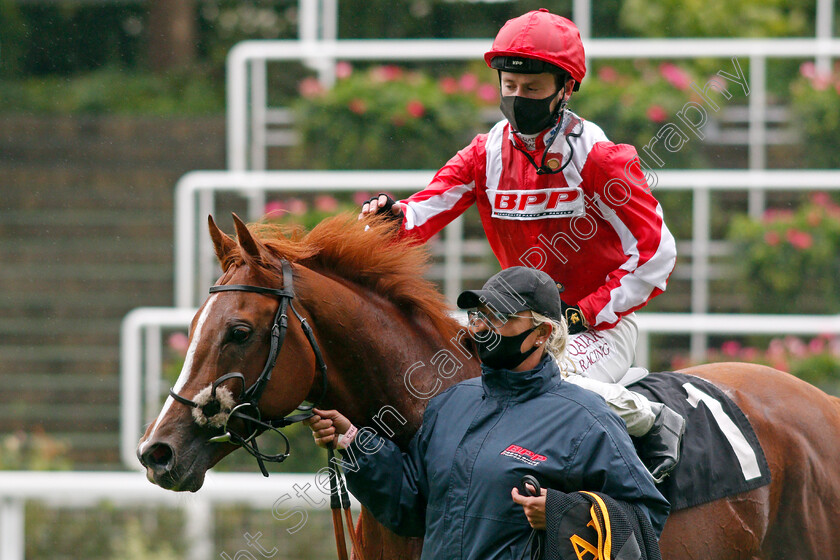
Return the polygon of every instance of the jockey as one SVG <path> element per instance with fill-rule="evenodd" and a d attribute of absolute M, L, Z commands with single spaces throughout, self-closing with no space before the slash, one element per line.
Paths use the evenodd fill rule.
<path fill-rule="evenodd" d="M 562 289 L 563 307 L 571 336 L 560 366 L 567 380 L 601 394 L 626 423 L 629 434 L 640 438 L 639 453 L 658 482 L 676 466 L 685 424 L 683 418 L 660 403 L 653 403 L 621 386 L 637 379 L 628 379 L 638 334 L 634 311 L 664 291 L 676 259 L 675 241 L 664 222 L 661 207 L 651 194 L 634 147 L 610 142 L 598 126 L 582 119 L 566 107 L 573 92 L 578 90 L 585 73 L 585 54 L 578 30 L 572 21 L 542 9 L 509 20 L 499 32 L 484 61 L 499 73 L 503 119 L 487 133 L 479 135 L 439 170 L 427 188 L 398 203 L 383 193 L 364 204 L 360 216 L 382 212 L 399 221 L 400 235 L 423 243 L 475 203 L 490 245 L 503 268 L 522 265 L 546 271 Z"/>

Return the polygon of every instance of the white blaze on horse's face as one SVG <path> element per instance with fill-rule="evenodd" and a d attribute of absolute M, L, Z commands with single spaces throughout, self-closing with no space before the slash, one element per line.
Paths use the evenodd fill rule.
<path fill-rule="evenodd" d="M 201 336 L 204 324 L 210 314 L 211 309 L 218 295 L 213 293 L 207 300 L 196 324 L 192 339 L 186 355 L 184 364 L 180 373 L 174 389 L 175 393 L 180 394 L 188 381 L 192 367 L 194 355 L 198 346 Z M 148 442 L 153 440 L 154 435 L 159 423 L 166 415 L 174 401 L 172 397 L 168 396 L 162 409 L 151 428 L 148 436 L 140 445 L 139 450 L 142 455 Z"/>

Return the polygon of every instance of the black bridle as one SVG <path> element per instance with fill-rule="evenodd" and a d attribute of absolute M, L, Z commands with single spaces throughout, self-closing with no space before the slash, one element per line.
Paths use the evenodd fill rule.
<path fill-rule="evenodd" d="M 199 409 L 208 418 L 223 411 L 228 412 L 223 427 L 224 434 L 208 439 L 212 443 L 230 443 L 243 448 L 255 457 L 264 476 L 268 476 L 264 461 L 281 463 L 289 456 L 290 448 L 289 438 L 279 429 L 309 418 L 313 415 L 312 409 L 322 402 L 328 389 L 327 368 L 311 327 L 295 308 L 292 302 L 294 295 L 292 270 L 288 261 L 282 260 L 283 289 L 279 289 L 248 285 L 223 285 L 213 286 L 209 289 L 210 293 L 233 291 L 254 293 L 278 297 L 279 303 L 271 328 L 269 353 L 264 367 L 258 379 L 248 388 L 243 373 L 233 372 L 221 376 L 211 384 L 210 400 L 203 405 L 177 394 L 172 388 L 169 392 L 174 400 L 189 407 Z M 320 397 L 313 403 L 299 405 L 296 409 L 301 413 L 274 420 L 262 420 L 258 405 L 262 395 L 269 382 L 285 337 L 288 324 L 287 308 L 290 308 L 299 321 L 315 355 L 316 366 L 321 373 L 322 389 Z M 227 411 L 216 395 L 216 390 L 219 385 L 231 379 L 239 380 L 241 387 L 238 404 Z M 256 437 L 267 429 L 280 435 L 284 441 L 285 451 L 274 455 L 262 453 L 259 449 Z M 244 422 L 246 437 L 232 430 L 227 426 L 231 418 L 237 418 Z"/>

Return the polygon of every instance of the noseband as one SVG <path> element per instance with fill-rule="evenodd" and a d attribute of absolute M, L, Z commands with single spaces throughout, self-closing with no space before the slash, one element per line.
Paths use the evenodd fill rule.
<path fill-rule="evenodd" d="M 247 389 L 244 374 L 237 372 L 231 372 L 221 376 L 211 384 L 209 400 L 201 404 L 177 394 L 172 388 L 168 391 L 174 400 L 189 407 L 200 410 L 205 417 L 209 418 L 222 412 L 227 412 L 223 427 L 224 434 L 208 439 L 212 443 L 230 443 L 243 448 L 255 457 L 264 476 L 268 476 L 264 461 L 282 463 L 290 454 L 290 441 L 280 429 L 311 417 L 313 408 L 322 401 L 328 389 L 327 368 L 311 327 L 305 318 L 298 313 L 292 302 L 294 295 L 292 270 L 288 261 L 282 260 L 283 289 L 278 289 L 247 285 L 224 285 L 212 286 L 209 290 L 210 294 L 227 291 L 248 292 L 278 297 L 279 305 L 272 324 L 269 353 L 264 367 L 257 380 Z M 296 409 L 301 413 L 274 420 L 262 420 L 258 405 L 262 395 L 270 379 L 285 338 L 288 323 L 287 308 L 290 308 L 299 321 L 315 355 L 316 366 L 321 373 L 322 389 L 320 397 L 312 404 L 301 404 Z M 285 451 L 274 455 L 262 453 L 258 447 L 256 436 L 268 429 L 280 435 L 284 441 Z M 238 404 L 228 410 L 216 394 L 216 389 L 223 383 L 232 379 L 238 380 L 241 386 Z M 243 421 L 246 437 L 230 429 L 228 424 L 232 417 Z"/>

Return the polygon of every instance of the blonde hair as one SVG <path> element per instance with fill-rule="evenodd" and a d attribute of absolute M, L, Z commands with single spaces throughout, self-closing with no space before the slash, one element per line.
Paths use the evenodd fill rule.
<path fill-rule="evenodd" d="M 548 317 L 531 310 L 534 327 L 546 323 L 551 324 L 552 330 L 546 345 L 547 352 L 551 354 L 559 364 L 563 358 L 568 340 L 568 328 L 565 318 L 561 318 L 559 321 Z"/>

